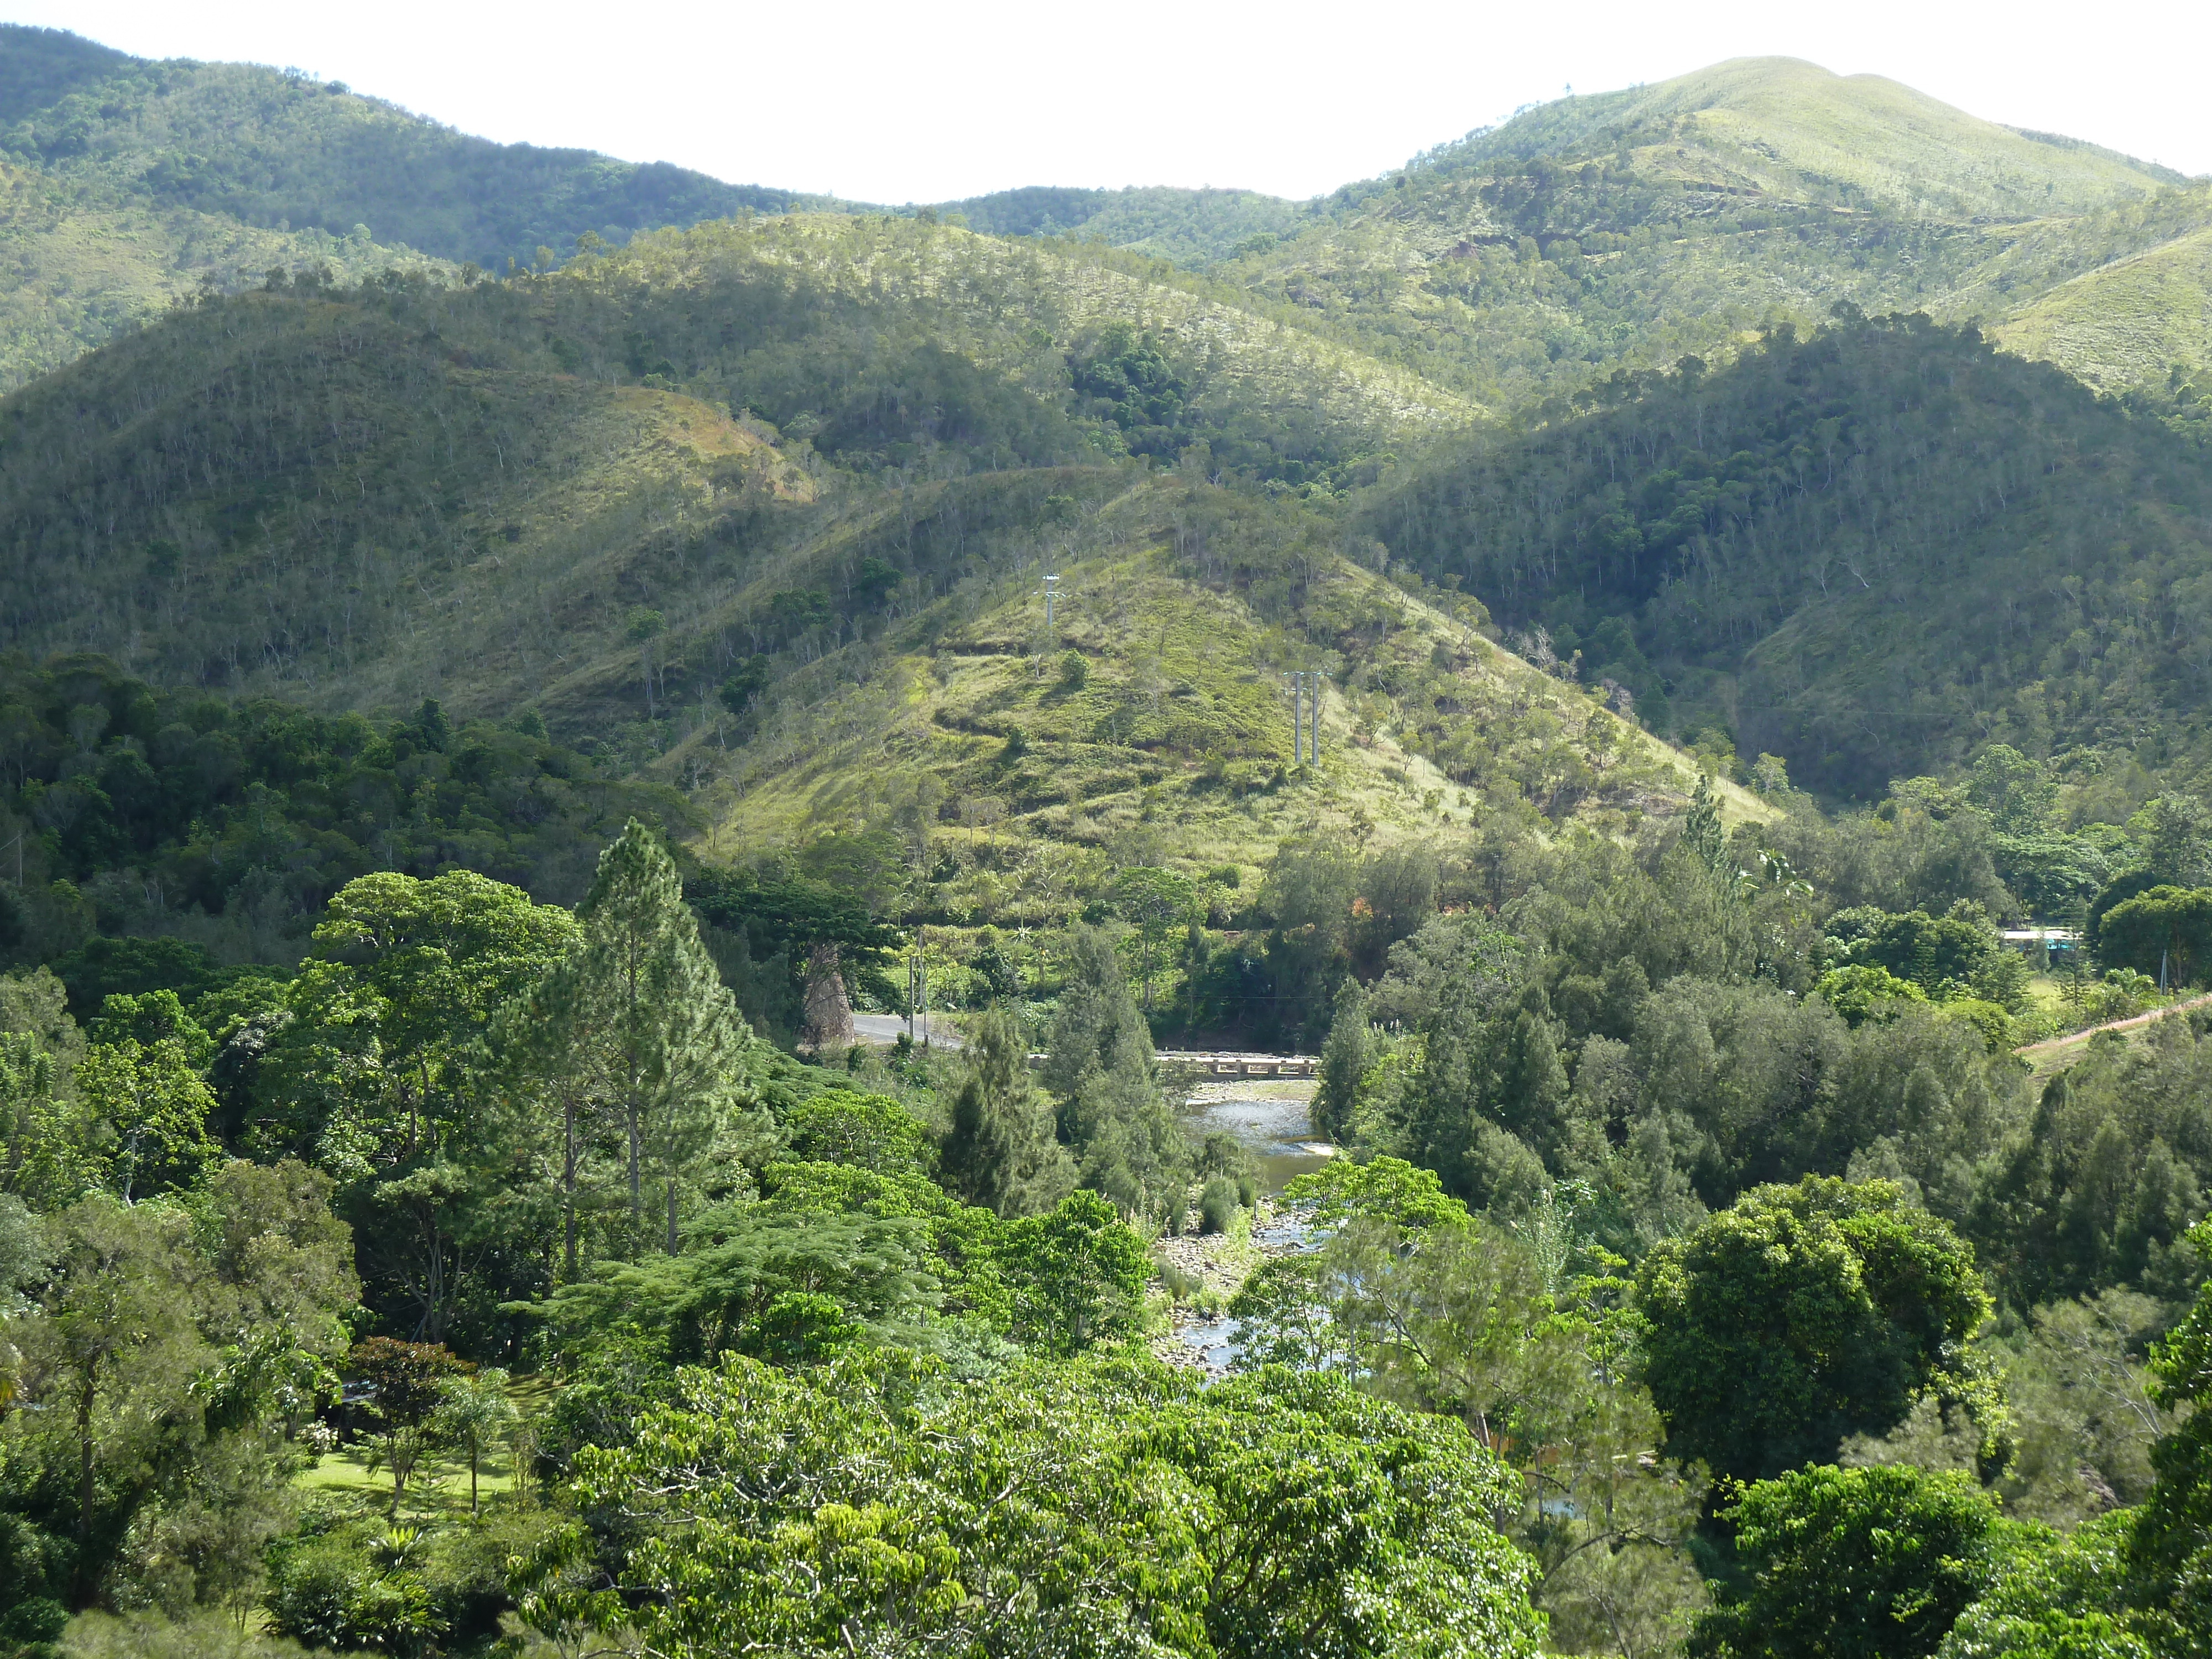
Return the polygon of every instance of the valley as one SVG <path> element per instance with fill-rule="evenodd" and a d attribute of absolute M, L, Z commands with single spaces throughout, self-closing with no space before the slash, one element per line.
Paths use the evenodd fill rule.
<path fill-rule="evenodd" d="M 2074 137 L 1999 125 L 1888 79 L 1768 56 L 1542 104 L 1303 202 L 1236 189 L 1032 187 L 890 207 L 471 134 L 298 70 L 136 57 L 62 33 L 0 24 L 0 1659 L 525 1659 L 671 1653 L 2177 1659 L 2206 1650 L 2212 1210 L 2212 185 Z M 1190 1054 L 1302 1055 L 1297 1079 L 1199 1076 Z"/>

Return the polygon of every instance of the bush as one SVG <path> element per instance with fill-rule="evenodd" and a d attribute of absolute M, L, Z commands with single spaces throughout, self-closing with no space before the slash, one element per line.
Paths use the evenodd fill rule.
<path fill-rule="evenodd" d="M 786 1118 L 783 1125 L 793 1156 L 802 1160 L 842 1164 L 880 1173 L 928 1168 L 935 1158 L 927 1125 L 899 1102 L 888 1097 L 834 1088 L 798 1105 Z"/>
<path fill-rule="evenodd" d="M 1669 1430 L 1669 1455 L 1706 1462 L 1717 1474 L 1752 1480 L 1832 1456 L 1844 1435 L 1887 1432 L 1905 1419 L 1917 1395 L 1974 1399 L 1979 1387 L 1963 1350 L 1990 1307 L 1971 1250 L 1943 1221 L 1909 1204 L 1895 1185 L 1808 1176 L 1794 1187 L 1761 1186 L 1686 1237 L 1668 1240 L 1648 1255 L 1638 1271 L 1638 1305 L 1648 1323 L 1646 1381 Z"/>
<path fill-rule="evenodd" d="M 1227 1231 L 1239 1206 L 1237 1185 L 1234 1181 L 1224 1176 L 1216 1176 L 1207 1181 L 1202 1191 L 1200 1201 L 1202 1232 L 1218 1233 Z"/>
<path fill-rule="evenodd" d="M 42 1659 L 55 1650 L 49 1645 L 58 1638 L 70 1620 L 67 1608 L 60 1602 L 49 1598 L 32 1597 L 0 1611 L 0 1642 L 7 1644 L 4 1650 Z"/>
<path fill-rule="evenodd" d="M 1911 1003 L 1924 1002 L 1925 995 L 1917 985 L 1898 978 L 1878 963 L 1856 963 L 1827 971 L 1815 986 L 1815 994 L 1828 1003 L 1854 1030 L 1870 1018 L 1882 1020 L 1892 1018 Z"/>
<path fill-rule="evenodd" d="M 306 1644 L 340 1651 L 376 1650 L 403 1659 L 433 1653 L 447 1625 L 434 1608 L 428 1588 L 411 1571 L 379 1569 L 362 1548 L 342 1538 L 326 1537 L 288 1552 L 278 1564 L 266 1602 L 271 1630 Z"/>
<path fill-rule="evenodd" d="M 1940 1006 L 1946 1017 L 1972 1025 L 1981 1035 L 1986 1053 L 1996 1054 L 2011 1047 L 2015 1041 L 2014 1023 L 2003 1007 L 1994 1002 L 1970 997 L 1960 997 Z"/>

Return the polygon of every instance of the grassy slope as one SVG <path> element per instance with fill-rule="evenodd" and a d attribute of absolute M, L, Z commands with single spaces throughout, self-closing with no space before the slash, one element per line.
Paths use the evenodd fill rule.
<path fill-rule="evenodd" d="M 962 230 L 867 216 L 793 214 L 651 236 L 574 274 L 588 280 L 599 270 L 613 283 L 697 290 L 739 270 L 772 273 L 863 304 L 930 302 L 956 334 L 940 342 L 981 361 L 1006 362 L 1041 327 L 1057 348 L 1107 320 L 1125 319 L 1170 337 L 1250 402 L 1285 413 L 1297 409 L 1380 434 L 1410 437 L 1469 421 L 1479 410 L 1416 374 L 1225 301 L 1218 290 L 1179 279 L 1172 270 L 1118 260 L 1079 243 L 1005 241 Z"/>
<path fill-rule="evenodd" d="M 1875 76 L 1838 77 L 1790 59 L 1739 60 L 1655 87 L 1562 100 L 1437 152 L 1397 181 L 1346 186 L 1326 217 L 1278 246 L 1226 264 L 1218 272 L 1480 402 L 1525 405 L 1600 379 L 1617 365 L 1668 364 L 1684 353 L 1723 357 L 1770 319 L 1817 324 L 1842 300 L 1871 311 L 1925 310 L 1942 319 L 1997 319 L 2107 262 L 2212 222 L 2207 192 L 2168 173 L 2085 145 L 2035 139 L 1972 117 Z M 2101 356 L 2060 343 L 2053 361 L 2092 377 L 2108 374 Z M 2167 320 L 2183 343 L 2208 337 L 2205 320 L 2182 309 Z M 1531 263 L 1517 251 L 1524 236 L 1544 250 L 1564 240 L 1580 251 Z"/>
<path fill-rule="evenodd" d="M 2008 349 L 2057 363 L 2100 391 L 2115 392 L 2164 380 L 2175 367 L 2200 371 L 2212 358 L 2212 222 L 2076 276 L 2013 312 L 1992 330 L 1993 337 Z"/>
<path fill-rule="evenodd" d="M 1890 80 L 1869 75 L 1843 77 L 1799 59 L 1737 58 L 1626 94 L 1589 126 L 1591 138 L 1606 134 L 1663 175 L 1783 199 L 1821 200 L 1836 191 L 1902 213 L 1957 219 L 2039 216 L 2090 210 L 2177 182 L 2176 175 L 2090 146 L 2042 142 L 1966 113 Z"/>
<path fill-rule="evenodd" d="M 985 234 L 1018 236 L 1065 235 L 1169 259 L 1185 268 L 1204 270 L 1231 256 L 1238 246 L 1260 234 L 1278 237 L 1295 233 L 1316 210 L 1315 204 L 1296 203 L 1253 191 L 1209 188 L 1195 190 L 1160 186 L 1117 190 L 1073 190 L 1038 187 L 1010 191 L 940 205 L 939 213 L 958 212 L 970 228 Z"/>
<path fill-rule="evenodd" d="M 998 873 L 971 876 L 968 903 L 1001 920 L 1021 920 L 1032 894 L 1043 917 L 1070 860 L 1150 863 L 1164 848 L 1195 873 L 1227 863 L 1255 870 L 1285 836 L 1395 841 L 1474 822 L 1520 794 L 1511 768 L 1562 745 L 1601 771 L 1589 794 L 1555 815 L 1617 830 L 1644 811 L 1676 811 L 1698 775 L 1691 760 L 1497 646 L 1463 621 L 1342 559 L 1327 559 L 1296 616 L 1264 619 L 1250 594 L 1197 580 L 1156 526 L 1175 513 L 1175 487 L 1140 483 L 1100 507 L 1087 553 L 1065 562 L 1053 631 L 1030 580 L 1008 580 L 967 616 L 926 611 L 886 630 L 860 672 L 836 675 L 818 703 L 788 703 L 745 748 L 730 753 L 719 730 L 702 728 L 660 763 L 667 776 L 714 776 L 704 798 L 715 821 L 700 844 L 715 858 L 872 820 L 928 778 L 946 822 L 968 821 L 1000 844 L 1049 851 L 997 860 Z M 1500 787 L 1464 789 L 1441 770 L 1405 709 L 1376 690 L 1397 666 L 1442 659 L 1469 720 L 1500 735 Z M 1292 771 L 1286 671 L 1318 662 L 1336 669 L 1323 708 L 1319 767 Z M 1768 815 L 1756 796 L 1723 786 L 1729 819 Z M 1070 653 L 1085 665 L 1079 684 L 1063 669 Z M 1349 655 L 1337 645 L 1354 635 L 1368 641 Z"/>

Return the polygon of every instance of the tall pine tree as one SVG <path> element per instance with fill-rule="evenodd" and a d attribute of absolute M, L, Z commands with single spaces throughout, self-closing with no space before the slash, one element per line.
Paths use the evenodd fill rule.
<path fill-rule="evenodd" d="M 678 1183 L 714 1184 L 714 1175 L 762 1147 L 772 1131 L 758 1104 L 755 1041 L 698 934 L 673 861 L 646 827 L 634 820 L 601 856 L 594 883 L 576 913 L 582 936 L 577 950 L 545 985 L 543 1003 L 568 1073 L 563 1090 L 600 1100 L 620 1123 L 627 1168 L 632 1249 L 641 1246 L 646 1232 L 645 1177 L 649 1164 L 665 1188 L 665 1249 L 676 1251 Z"/>
<path fill-rule="evenodd" d="M 1050 1208 L 1074 1186 L 1074 1166 L 1055 1139 L 1052 1109 L 1030 1081 L 1024 1036 L 1018 1013 L 998 1006 L 982 1014 L 969 1031 L 965 1054 L 969 1073 L 953 1102 L 950 1128 L 941 1147 L 940 1167 L 945 1184 L 967 1202 L 989 1208 L 1003 1216 L 1037 1212 Z"/>

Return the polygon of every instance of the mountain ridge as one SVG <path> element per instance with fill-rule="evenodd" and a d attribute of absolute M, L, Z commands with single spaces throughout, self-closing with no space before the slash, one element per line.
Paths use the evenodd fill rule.
<path fill-rule="evenodd" d="M 0 30 L 0 161 L 57 186 L 43 218 L 12 210 L 0 224 L 20 273 L 0 298 L 11 329 L 0 350 L 0 386 L 22 382 L 208 283 L 234 289 L 273 267 L 296 271 L 327 261 L 347 280 L 392 266 L 531 268 L 654 229 L 749 213 L 834 212 L 953 221 L 994 237 L 1103 245 L 1204 275 L 1230 303 L 1283 319 L 1488 408 L 1534 407 L 1611 370 L 1718 353 L 1774 319 L 1814 325 L 1838 302 L 2003 325 L 2049 289 L 2133 248 L 2132 221 L 2160 220 L 2172 237 L 2212 222 L 2212 192 L 2090 143 L 2001 127 L 1878 76 L 1839 76 L 1794 59 L 1736 59 L 1655 85 L 1559 100 L 1415 158 L 1406 168 L 1297 204 L 1240 190 L 1022 188 L 931 206 L 873 208 L 580 152 L 490 144 L 343 88 L 251 66 L 145 62 L 45 32 Z M 2006 336 L 2106 387 L 2157 385 L 2172 366 L 2092 334 L 2022 325 Z M 2211 326 L 2189 313 L 2154 331 L 2174 361 L 2202 361 Z M 88 307 L 88 283 L 113 300 Z"/>

